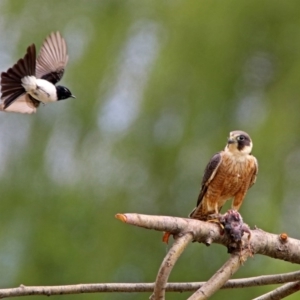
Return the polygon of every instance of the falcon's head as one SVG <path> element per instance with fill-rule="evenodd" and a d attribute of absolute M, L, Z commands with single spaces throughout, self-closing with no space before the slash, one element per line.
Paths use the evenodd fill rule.
<path fill-rule="evenodd" d="M 228 151 L 243 154 L 247 154 L 245 155 L 251 154 L 252 148 L 253 146 L 252 141 L 250 137 L 246 132 L 237 130 L 239 131 L 234 131 L 230 132 L 230 135 L 225 149 Z"/>

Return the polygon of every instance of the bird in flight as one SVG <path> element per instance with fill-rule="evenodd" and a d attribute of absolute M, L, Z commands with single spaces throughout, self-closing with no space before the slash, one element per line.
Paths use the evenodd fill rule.
<path fill-rule="evenodd" d="M 56 85 L 61 79 L 68 61 L 67 47 L 65 41 L 59 32 L 49 34 L 42 46 L 38 56 L 36 59 L 36 48 L 34 44 L 30 45 L 27 49 L 26 55 L 22 58 L 11 68 L 1 74 L 1 101 L 0 110 L 6 112 L 29 113 L 35 113 L 40 103 L 48 103 L 66 99 L 71 97 L 75 98 L 72 94 L 69 89 L 63 86 Z"/>
<path fill-rule="evenodd" d="M 218 215 L 222 207 L 228 199 L 233 198 L 232 207 L 233 210 L 238 211 L 246 195 L 248 189 L 255 183 L 258 170 L 258 164 L 256 159 L 251 153 L 253 145 L 250 137 L 246 132 L 240 131 L 231 131 L 227 144 L 224 150 L 219 152 L 213 156 L 206 167 L 202 181 L 200 194 L 199 195 L 196 208 L 190 213 L 189 217 L 192 218 L 202 220 L 208 220 L 212 216 Z"/>

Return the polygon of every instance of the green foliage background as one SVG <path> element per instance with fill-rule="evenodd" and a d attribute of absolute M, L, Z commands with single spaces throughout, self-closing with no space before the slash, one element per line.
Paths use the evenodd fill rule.
<path fill-rule="evenodd" d="M 51 285 L 110 282 L 153 282 L 160 263 L 168 248 L 160 242 L 162 234 L 125 225 L 115 219 L 114 215 L 119 212 L 171 215 L 186 217 L 195 205 L 204 168 L 210 157 L 224 147 L 229 132 L 238 129 L 248 131 L 254 142 L 254 154 L 258 159 L 260 167 L 257 183 L 249 192 L 240 212 L 248 224 L 275 233 L 285 232 L 299 239 L 300 153 L 299 127 L 300 123 L 300 1 L 237 1 L 138 1 L 30 0 L 8 1 L 0 0 L 0 68 L 4 71 L 25 54 L 26 47 L 34 42 L 39 47 L 49 32 L 59 30 L 67 40 L 70 60 L 62 84 L 68 86 L 77 98 L 39 108 L 38 114 L 32 116 L 2 113 L 0 117 L 0 174 L 1 178 L 0 243 L 0 288 L 24 285 Z M 180 259 L 171 276 L 172 281 L 200 281 L 208 279 L 222 264 L 228 256 L 224 248 L 216 245 L 207 248 L 203 245 L 191 244 Z M 297 270 L 298 266 L 255 255 L 234 277 L 253 276 Z M 218 292 L 212 299 L 250 299 L 270 290 L 270 287 Z M 100 294 L 90 295 L 63 296 L 64 299 L 144 299 L 150 296 L 143 294 Z M 168 294 L 168 299 L 187 299 L 186 294 Z M 62 299 L 56 295 L 50 299 Z M 296 295 L 288 299 L 298 299 Z"/>

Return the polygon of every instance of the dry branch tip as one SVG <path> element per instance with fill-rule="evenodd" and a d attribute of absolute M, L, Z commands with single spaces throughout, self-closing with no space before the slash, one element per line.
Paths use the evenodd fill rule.
<path fill-rule="evenodd" d="M 116 218 L 125 223 L 127 222 L 127 217 L 123 214 L 116 214 L 115 217 Z"/>
<path fill-rule="evenodd" d="M 171 233 L 169 232 L 164 232 L 164 234 L 162 240 L 164 243 L 168 244 L 170 236 L 171 236 Z"/>

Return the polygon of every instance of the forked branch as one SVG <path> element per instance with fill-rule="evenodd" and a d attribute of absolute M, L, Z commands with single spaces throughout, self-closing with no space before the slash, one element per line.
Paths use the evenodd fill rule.
<path fill-rule="evenodd" d="M 158 273 L 155 285 L 154 292 L 150 298 L 152 300 L 158 300 L 165 299 L 165 292 L 167 284 L 167 280 L 175 263 L 189 242 L 193 240 L 207 244 L 216 243 L 221 244 L 233 251 L 229 260 L 202 286 L 188 299 L 191 300 L 202 300 L 207 299 L 222 287 L 240 267 L 242 262 L 246 261 L 249 255 L 260 254 L 295 263 L 300 263 L 300 255 L 298 250 L 300 246 L 300 241 L 290 238 L 284 233 L 277 235 L 265 232 L 259 229 L 250 230 L 248 226 L 244 224 L 240 215 L 233 211 L 228 211 L 221 220 L 234 220 L 229 222 L 230 234 L 224 234 L 225 232 L 220 226 L 209 222 L 205 222 L 197 220 L 163 216 L 154 216 L 135 214 L 117 214 L 116 218 L 126 223 L 150 229 L 168 232 L 167 239 L 165 234 L 163 240 L 168 240 L 168 235 L 173 234 L 175 238 L 175 242 L 163 262 Z M 271 298 L 266 294 L 265 298 L 257 298 L 260 299 L 274 299 L 274 295 L 280 295 L 281 299 L 286 295 L 294 292 L 299 289 L 299 282 L 288 283 L 281 287 L 270 293 Z M 243 236 L 245 231 L 248 233 L 248 237 Z M 238 240 L 233 237 L 239 236 Z M 236 220 L 241 220 L 237 224 Z"/>
<path fill-rule="evenodd" d="M 212 223 L 192 219 L 166 216 L 145 215 L 139 214 L 130 213 L 126 214 L 117 214 L 116 218 L 121 220 L 125 223 L 149 229 L 153 229 L 159 231 L 164 231 L 169 232 L 174 235 L 183 234 L 189 232 L 193 234 L 193 240 L 199 242 L 207 244 L 216 243 L 229 247 L 231 242 L 227 235 L 223 234 L 219 225 Z M 251 235 L 250 244 L 252 254 L 259 254 L 286 261 L 293 263 L 300 264 L 300 241 L 289 237 L 284 233 L 278 235 L 266 232 L 257 228 L 250 231 Z M 248 237 L 244 235 L 243 240 L 246 244 L 248 241 Z"/>
<path fill-rule="evenodd" d="M 241 261 L 245 261 L 249 254 L 260 254 L 298 264 L 300 263 L 300 241 L 290 238 L 285 234 L 278 235 L 265 232 L 259 229 L 250 230 L 251 236 L 250 245 L 246 236 L 242 238 L 247 247 L 242 247 L 241 251 L 233 253 L 229 259 L 217 273 L 207 282 L 171 283 L 167 283 L 171 271 L 178 258 L 188 244 L 192 240 L 207 244 L 216 243 L 229 247 L 232 242 L 228 236 L 222 232 L 220 226 L 212 223 L 189 219 L 164 216 L 155 216 L 135 214 L 118 214 L 116 217 L 126 223 L 150 229 L 170 232 L 175 238 L 175 242 L 164 260 L 162 264 L 155 283 L 133 283 L 129 284 L 119 283 L 93 284 L 81 284 L 62 286 L 26 286 L 22 285 L 18 288 L 0 289 L 0 298 L 34 295 L 46 295 L 44 296 L 86 293 L 115 292 L 150 292 L 154 290 L 153 299 L 164 299 L 165 291 L 181 292 L 188 291 L 196 291 L 189 299 L 206 299 L 219 289 L 238 288 L 250 287 L 271 284 L 287 283 L 273 291 L 257 298 L 258 300 L 277 299 L 281 299 L 289 295 L 298 291 L 300 287 L 300 271 L 284 274 L 261 276 L 243 279 L 228 280 L 233 273 L 240 267 Z"/>

